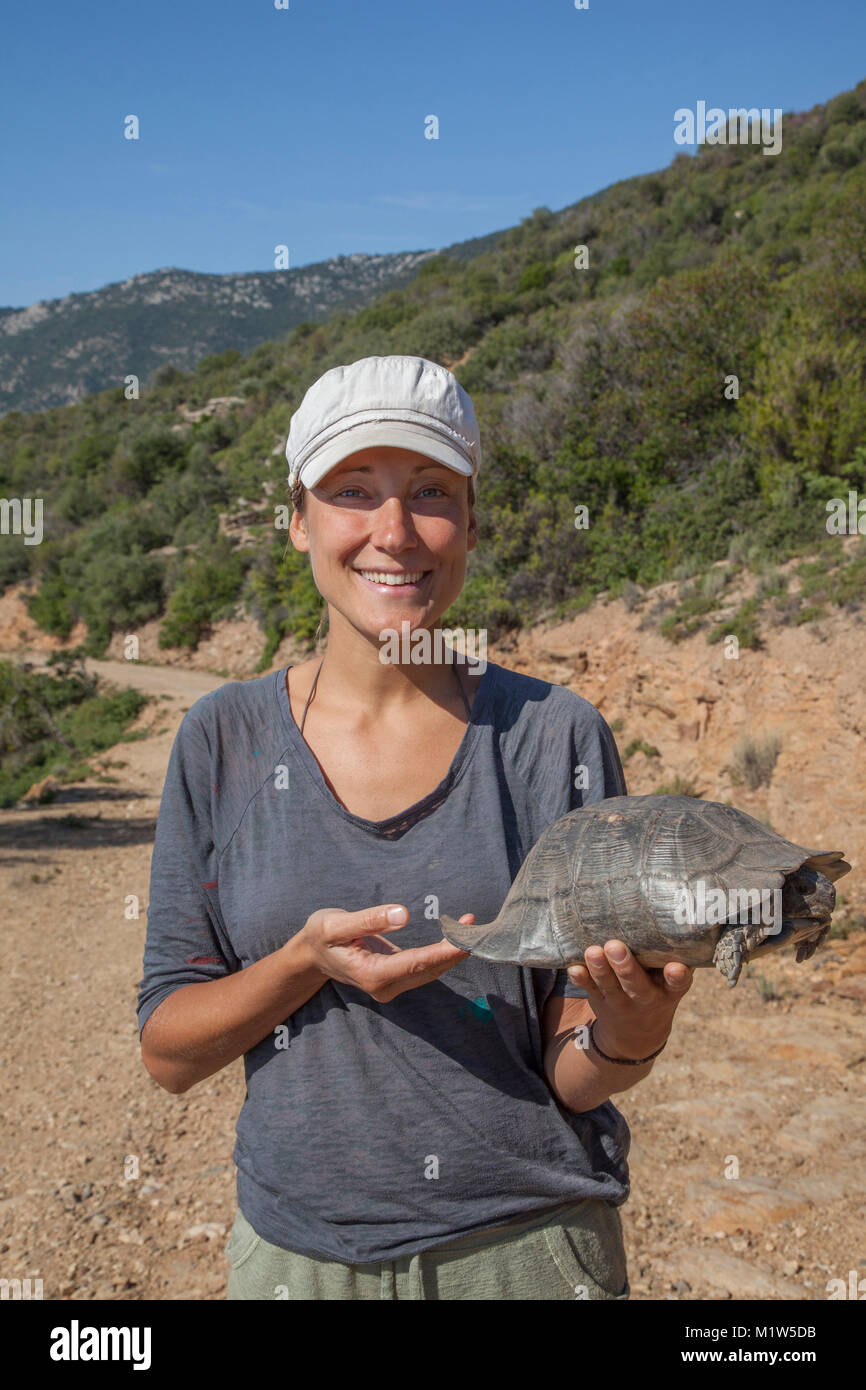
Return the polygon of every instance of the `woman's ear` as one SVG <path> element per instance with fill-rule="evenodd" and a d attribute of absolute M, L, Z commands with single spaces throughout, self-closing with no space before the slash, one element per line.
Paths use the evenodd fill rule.
<path fill-rule="evenodd" d="M 293 509 L 289 529 L 289 536 L 296 550 L 303 552 L 309 552 L 309 542 L 304 514 Z"/>

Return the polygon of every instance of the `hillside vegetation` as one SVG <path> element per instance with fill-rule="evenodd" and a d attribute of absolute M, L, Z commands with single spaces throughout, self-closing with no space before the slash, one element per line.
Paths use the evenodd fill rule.
<path fill-rule="evenodd" d="M 59 782 L 79 781 L 95 773 L 87 758 L 120 742 L 128 742 L 144 735 L 126 730 L 148 699 L 135 688 L 100 690 L 100 682 L 66 652 L 48 660 L 55 673 L 31 671 L 8 660 L 0 660 L 0 809 L 13 805 L 36 782 L 51 776 Z M 117 781 L 111 775 L 100 775 L 99 781 Z M 45 800 L 51 799 L 50 788 L 46 788 Z M 111 765 L 126 766 L 121 760 Z"/>
<path fill-rule="evenodd" d="M 784 150 L 769 158 L 756 146 L 715 146 L 676 156 L 667 170 L 623 182 L 556 214 L 543 207 L 472 259 L 435 256 L 409 284 L 356 313 L 338 312 L 323 324 L 302 323 L 283 341 L 211 355 L 189 374 L 166 364 L 139 400 L 125 400 L 122 388 L 93 395 L 74 406 L 0 420 L 0 495 L 44 497 L 44 542 L 30 547 L 13 535 L 0 540 L 0 586 L 32 578 L 31 615 L 45 630 L 65 637 L 78 617 L 88 625 L 87 653 L 100 655 L 110 636 L 163 613 L 165 644 L 195 646 L 208 624 L 242 606 L 266 631 L 263 667 L 285 634 L 312 637 L 322 607 L 307 564 L 273 525 L 273 506 L 287 501 L 283 451 L 289 420 L 307 387 L 327 368 L 371 354 L 414 353 L 451 365 L 476 404 L 484 442 L 478 513 L 481 539 L 451 621 L 497 633 L 541 616 L 563 616 L 586 605 L 601 591 L 623 592 L 707 570 L 718 559 L 764 568 L 798 552 L 816 552 L 820 572 L 838 571 L 827 600 L 856 606 L 862 592 L 863 558 L 845 559 L 826 527 L 828 501 L 864 486 L 866 427 L 866 82 L 822 107 L 784 118 Z M 249 534 L 241 545 L 222 532 L 218 514 L 244 512 Z M 215 397 L 240 397 L 226 413 L 183 419 Z M 706 597 L 695 585 L 691 608 L 668 626 L 672 641 Z M 574 266 L 577 246 L 588 247 L 588 269 Z M 576 529 L 576 507 L 588 508 L 588 527 Z"/>

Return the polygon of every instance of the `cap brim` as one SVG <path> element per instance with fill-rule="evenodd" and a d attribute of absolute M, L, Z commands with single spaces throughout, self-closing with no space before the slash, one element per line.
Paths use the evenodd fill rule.
<path fill-rule="evenodd" d="M 303 464 L 298 479 L 307 488 L 313 488 L 336 465 L 360 450 L 375 446 L 401 447 L 421 453 L 465 476 L 473 476 L 473 466 L 459 451 L 438 435 L 410 422 L 385 421 L 359 424 L 325 445 Z"/>

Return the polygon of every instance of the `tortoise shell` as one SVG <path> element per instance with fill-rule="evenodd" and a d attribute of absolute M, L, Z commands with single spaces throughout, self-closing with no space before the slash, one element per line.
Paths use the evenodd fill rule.
<path fill-rule="evenodd" d="M 711 890 L 723 890 L 726 902 L 735 893 L 769 894 L 783 889 L 784 926 L 750 923 L 737 947 L 745 957 L 795 940 L 803 943 L 797 958 L 804 959 L 828 928 L 836 896 L 830 882 L 850 869 L 839 851 L 824 852 L 797 846 L 746 813 L 729 806 L 681 795 L 618 796 L 571 812 L 550 826 L 528 853 L 494 922 L 470 926 L 440 917 L 443 934 L 453 944 L 483 958 L 526 966 L 560 969 L 583 959 L 585 949 L 616 937 L 624 941 L 642 965 L 652 967 L 674 960 L 695 966 L 716 965 L 731 977 L 731 962 L 718 943 L 733 921 L 711 913 L 684 913 L 683 904 L 713 901 Z"/>

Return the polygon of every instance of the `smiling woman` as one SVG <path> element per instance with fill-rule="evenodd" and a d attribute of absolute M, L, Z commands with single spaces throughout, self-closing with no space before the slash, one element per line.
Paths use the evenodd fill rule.
<path fill-rule="evenodd" d="M 626 791 L 614 737 L 596 709 L 572 691 L 486 663 L 462 668 L 451 647 L 427 643 L 432 660 L 382 659 L 384 633 L 432 634 L 463 586 L 468 553 L 477 543 L 474 484 L 482 459 L 472 402 L 449 371 L 425 358 L 373 357 L 327 372 L 308 392 L 292 419 L 287 448 L 293 504 L 290 540 L 307 555 L 330 618 L 325 656 L 248 682 L 231 682 L 190 707 L 175 741 L 157 826 L 139 1015 L 143 1060 L 167 1090 L 180 1093 L 243 1055 L 248 1088 L 237 1131 L 238 1213 L 228 1246 L 230 1299 L 626 1299 L 629 1292 L 618 1207 L 628 1196 L 628 1127 L 609 1097 L 647 1074 L 692 974 L 673 964 L 658 982 L 612 942 L 577 975 L 485 961 L 447 943 L 437 920 L 446 913 L 466 923 L 495 917 L 527 852 L 547 827 L 568 811 Z"/>

